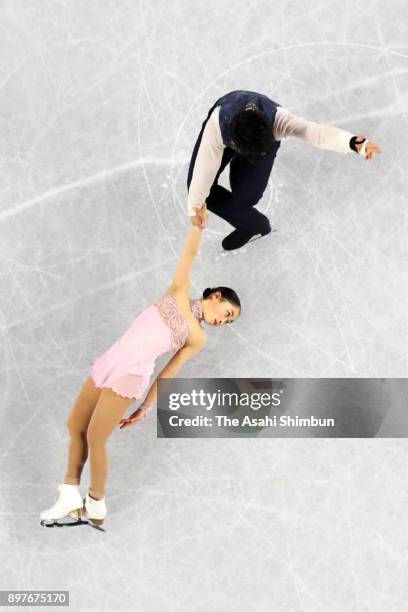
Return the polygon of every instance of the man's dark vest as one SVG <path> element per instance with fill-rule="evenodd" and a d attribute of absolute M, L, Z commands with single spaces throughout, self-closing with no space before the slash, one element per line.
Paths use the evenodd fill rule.
<path fill-rule="evenodd" d="M 236 113 L 252 105 L 264 112 L 270 125 L 271 131 L 273 126 L 277 109 L 280 105 L 275 102 L 266 96 L 262 94 L 250 91 L 242 90 L 235 90 L 226 94 L 218 99 L 214 106 L 220 106 L 219 117 L 220 127 L 224 145 L 235 149 L 234 144 L 231 140 L 229 129 L 230 122 Z M 274 149 L 270 152 L 275 156 L 280 145 L 280 141 L 275 141 Z"/>

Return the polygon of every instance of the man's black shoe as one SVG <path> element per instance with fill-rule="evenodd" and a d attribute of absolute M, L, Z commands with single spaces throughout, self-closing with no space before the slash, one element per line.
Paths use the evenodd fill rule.
<path fill-rule="evenodd" d="M 241 247 L 247 243 L 253 236 L 260 234 L 263 236 L 271 232 L 271 228 L 270 226 L 261 232 L 254 233 L 246 232 L 240 229 L 236 229 L 224 238 L 222 242 L 222 245 L 225 250 L 232 250 L 237 249 Z"/>

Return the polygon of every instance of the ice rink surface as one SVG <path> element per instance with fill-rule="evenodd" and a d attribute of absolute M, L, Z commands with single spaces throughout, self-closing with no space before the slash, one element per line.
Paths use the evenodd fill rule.
<path fill-rule="evenodd" d="M 220 242 L 233 228 L 212 213 L 193 272 L 192 297 L 200 297 L 206 286 L 227 285 L 239 293 L 243 314 L 235 324 L 219 329 L 206 328 L 209 338 L 205 351 L 184 366 L 182 377 L 406 377 L 408 372 L 407 257 L 407 129 L 408 35 L 406 2 L 331 1 L 233 2 L 4 1 L 0 9 L 0 162 L 1 382 L 3 391 L 0 423 L 1 589 L 69 589 L 72 610 L 215 611 L 401 612 L 407 600 L 407 440 L 399 439 L 157 440 L 154 415 L 134 427 L 115 431 L 110 441 L 107 534 L 85 528 L 42 530 L 38 512 L 51 504 L 65 471 L 68 437 L 65 419 L 95 357 L 108 348 L 147 305 L 158 298 L 170 283 L 189 229 L 186 182 L 189 157 L 208 110 L 217 98 L 234 88 L 260 91 L 303 118 L 360 133 L 384 150 L 371 160 L 318 149 L 296 138 L 282 141 L 260 210 L 269 217 L 274 232 L 234 252 L 224 252 Z M 228 170 L 220 181 L 228 188 Z M 156 375 L 167 361 L 159 359 Z M 89 482 L 85 468 L 83 490 Z"/>

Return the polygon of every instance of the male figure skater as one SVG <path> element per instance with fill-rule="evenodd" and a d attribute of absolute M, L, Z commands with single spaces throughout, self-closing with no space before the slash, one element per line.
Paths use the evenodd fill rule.
<path fill-rule="evenodd" d="M 255 208 L 266 188 L 281 140 L 290 137 L 299 137 L 317 147 L 347 154 L 353 151 L 370 159 L 374 153 L 383 152 L 377 144 L 367 141 L 361 132 L 357 136 L 333 126 L 318 124 L 296 116 L 264 94 L 244 90 L 234 90 L 219 98 L 211 108 L 203 124 L 192 154 L 187 178 L 188 194 L 188 211 L 193 223 L 202 227 L 207 224 L 207 208 L 231 224 L 236 229 L 222 240 L 224 250 L 233 250 L 241 247 L 257 234 L 266 235 L 272 230 L 268 218 Z M 217 184 L 218 176 L 230 162 L 230 191 Z"/>

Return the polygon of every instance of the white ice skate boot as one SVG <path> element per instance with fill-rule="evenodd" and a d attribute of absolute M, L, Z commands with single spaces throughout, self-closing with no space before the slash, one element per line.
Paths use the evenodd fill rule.
<path fill-rule="evenodd" d="M 53 506 L 46 510 L 41 512 L 40 515 L 41 525 L 46 526 L 62 525 L 67 524 L 73 524 L 76 522 L 81 521 L 81 517 L 83 513 L 83 506 L 82 497 L 78 485 L 72 485 L 63 483 L 58 485 L 59 494 L 57 499 Z M 70 518 L 75 519 L 73 522 Z"/>
<path fill-rule="evenodd" d="M 107 513 L 107 509 L 105 501 L 105 497 L 99 500 L 91 498 L 88 491 L 84 500 L 84 515 L 87 520 L 91 523 L 95 525 L 102 525 Z"/>

